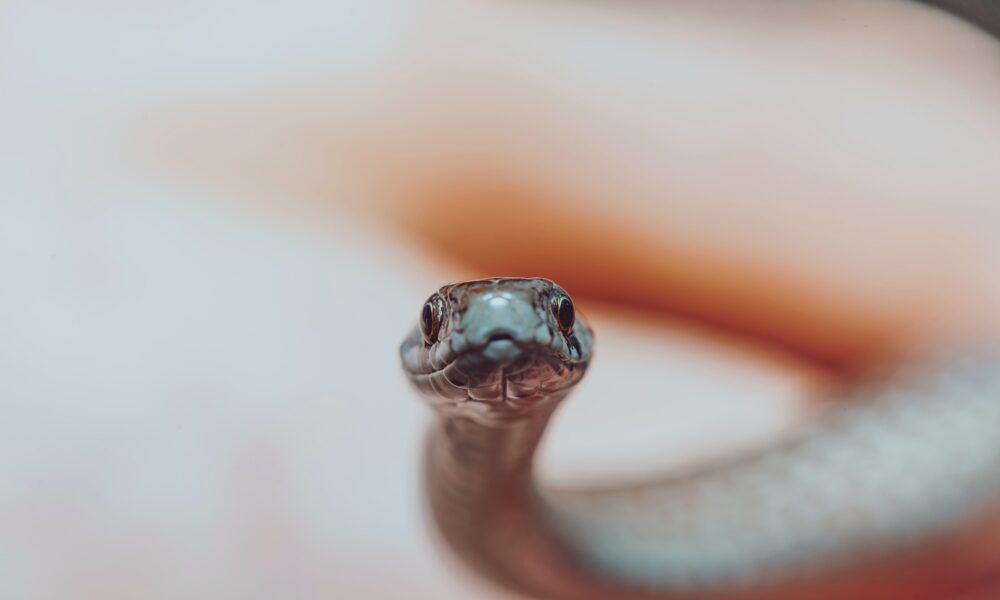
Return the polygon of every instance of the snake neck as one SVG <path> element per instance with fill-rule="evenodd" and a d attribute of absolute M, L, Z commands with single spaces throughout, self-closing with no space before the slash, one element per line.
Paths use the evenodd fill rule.
<path fill-rule="evenodd" d="M 523 419 L 499 424 L 485 422 L 461 416 L 443 416 L 436 420 L 429 436 L 426 452 L 426 475 L 432 510 L 450 543 L 463 547 L 482 545 L 484 540 L 476 533 L 481 523 L 500 519 L 532 502 L 533 456 L 539 444 L 552 410 Z"/>
<path fill-rule="evenodd" d="M 598 582 L 589 580 L 567 553 L 537 520 L 543 505 L 534 489 L 533 458 L 555 406 L 554 402 L 552 407 L 500 425 L 460 416 L 439 416 L 429 432 L 425 454 L 425 477 L 430 507 L 439 532 L 454 552 L 466 563 L 482 575 L 505 588 L 527 595 L 556 598 L 600 599 L 605 591 Z"/>

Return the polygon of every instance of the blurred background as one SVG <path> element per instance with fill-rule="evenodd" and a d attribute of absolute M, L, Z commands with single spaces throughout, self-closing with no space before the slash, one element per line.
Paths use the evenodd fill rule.
<path fill-rule="evenodd" d="M 535 275 L 553 278 L 572 293 L 597 330 L 597 360 L 546 442 L 540 474 L 557 483 L 603 480 L 720 456 L 765 441 L 809 415 L 809 395 L 840 374 L 854 372 L 916 343 L 1000 335 L 1000 44 L 968 23 L 930 7 L 905 1 L 616 2 L 447 0 L 343 2 L 11 2 L 0 5 L 0 514 L 0 596 L 7 598 L 504 598 L 467 574 L 442 547 L 425 521 L 419 481 L 420 446 L 429 412 L 405 385 L 395 352 L 427 296 L 444 282 L 484 275 Z"/>

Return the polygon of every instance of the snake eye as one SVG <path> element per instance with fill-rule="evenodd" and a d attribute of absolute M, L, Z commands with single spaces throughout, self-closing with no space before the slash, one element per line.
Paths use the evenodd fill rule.
<path fill-rule="evenodd" d="M 420 330 L 426 343 L 430 344 L 434 343 L 437 339 L 443 315 L 443 302 L 441 298 L 438 294 L 434 294 L 424 305 L 421 312 L 419 323 Z"/>
<path fill-rule="evenodd" d="M 562 295 L 558 295 L 553 299 L 552 306 L 553 313 L 557 321 L 562 332 L 567 335 L 572 333 L 575 320 L 575 310 L 572 301 L 568 296 Z"/>

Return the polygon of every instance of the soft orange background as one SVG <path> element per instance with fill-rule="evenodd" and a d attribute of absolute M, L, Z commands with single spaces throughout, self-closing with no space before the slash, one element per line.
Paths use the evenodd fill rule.
<path fill-rule="evenodd" d="M 427 295 L 442 282 L 488 273 L 552 276 L 574 294 L 598 330 L 597 363 L 556 424 L 542 461 L 542 476 L 561 483 L 635 474 L 746 448 L 795 423 L 829 375 L 857 370 L 910 345 L 1000 334 L 1000 201 L 1000 44 L 961 21 L 921 5 L 895 1 L 663 3 L 429 1 L 141 3 L 108 1 L 88 4 L 8 2 L 0 10 L 0 319 L 0 596 L 7 598 L 321 598 L 464 598 L 494 593 L 469 576 L 437 545 L 423 518 L 418 479 L 420 440 L 428 415 L 399 374 L 395 349 Z"/>

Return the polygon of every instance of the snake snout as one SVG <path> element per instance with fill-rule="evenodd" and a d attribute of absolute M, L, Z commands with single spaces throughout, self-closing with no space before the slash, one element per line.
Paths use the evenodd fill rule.
<path fill-rule="evenodd" d="M 488 342 L 483 351 L 484 357 L 497 365 L 502 365 L 511 363 L 521 357 L 524 351 L 521 347 L 510 334 L 500 333 L 490 337 Z"/>

